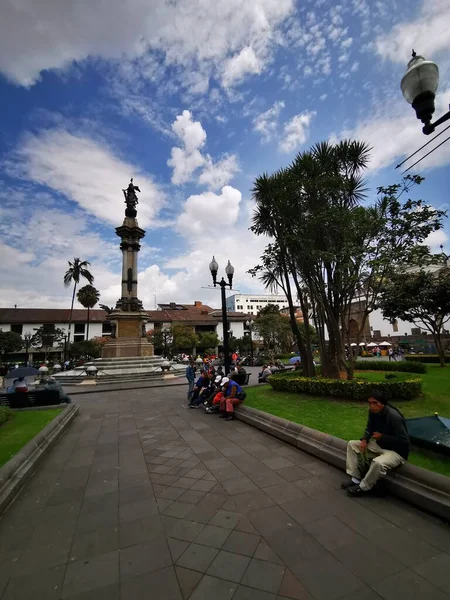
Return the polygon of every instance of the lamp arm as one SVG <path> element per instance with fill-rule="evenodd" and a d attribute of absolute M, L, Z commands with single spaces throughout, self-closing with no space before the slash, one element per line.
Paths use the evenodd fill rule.
<path fill-rule="evenodd" d="M 450 120 L 450 110 L 433 123 L 426 124 L 423 128 L 423 133 L 427 135 L 428 135 L 434 132 L 436 127 L 437 127 L 449 120 Z"/>

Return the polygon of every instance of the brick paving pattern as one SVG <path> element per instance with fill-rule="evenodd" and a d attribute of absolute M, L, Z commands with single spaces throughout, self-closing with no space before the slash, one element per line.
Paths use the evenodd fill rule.
<path fill-rule="evenodd" d="M 143 599 L 180 600 L 362 600 L 450 599 L 450 531 L 447 525 L 393 498 L 349 498 L 339 487 L 344 475 L 322 462 L 238 421 L 229 423 L 214 416 L 185 408 L 185 388 L 158 388 L 76 396 L 82 410 L 67 433 L 45 459 L 30 482 L 0 521 L 0 596 L 2 600 L 139 600 Z"/>

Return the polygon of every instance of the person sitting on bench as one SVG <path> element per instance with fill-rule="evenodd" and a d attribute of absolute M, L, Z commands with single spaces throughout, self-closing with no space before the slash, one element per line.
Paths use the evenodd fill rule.
<path fill-rule="evenodd" d="M 187 405 L 191 408 L 196 408 L 211 394 L 212 380 L 213 376 L 208 374 L 204 372 L 198 379 L 194 387 L 192 397 L 190 403 Z"/>
<path fill-rule="evenodd" d="M 397 409 L 387 403 L 387 399 L 382 392 L 375 390 L 371 394 L 368 400 L 369 408 L 369 415 L 365 432 L 361 440 L 353 440 L 348 442 L 347 451 L 346 472 L 352 479 L 343 483 L 341 487 L 354 496 L 366 494 L 374 487 L 382 476 L 386 475 L 389 470 L 404 464 L 408 458 L 410 447 L 410 442 L 404 417 Z"/>
<path fill-rule="evenodd" d="M 211 394 L 205 403 L 205 412 L 209 414 L 215 413 L 219 411 L 220 401 L 223 397 L 222 388 L 222 384 L 223 376 L 217 375 L 214 380 L 213 386 L 213 390 Z"/>
<path fill-rule="evenodd" d="M 234 420 L 234 407 L 241 403 L 245 400 L 246 394 L 240 385 L 226 377 L 222 381 L 222 390 L 223 396 L 220 402 L 220 413 L 219 418 L 224 418 L 228 421 Z"/>

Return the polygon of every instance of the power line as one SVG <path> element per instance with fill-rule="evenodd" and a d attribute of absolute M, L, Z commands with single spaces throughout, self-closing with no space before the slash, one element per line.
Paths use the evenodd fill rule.
<path fill-rule="evenodd" d="M 447 141 L 450 140 L 450 136 L 447 138 L 425 155 L 422 157 L 407 169 L 406 170 L 402 172 L 402 175 L 411 169 L 429 155 L 441 146 Z"/>
<path fill-rule="evenodd" d="M 399 168 L 400 167 L 411 158 L 436 139 L 443 133 L 449 129 L 450 129 L 450 125 L 444 129 L 428 142 L 426 143 L 396 166 L 395 169 Z"/>

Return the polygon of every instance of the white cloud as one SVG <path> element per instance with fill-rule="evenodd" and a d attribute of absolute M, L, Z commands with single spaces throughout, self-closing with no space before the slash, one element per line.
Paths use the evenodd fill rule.
<path fill-rule="evenodd" d="M 285 106 L 284 101 L 276 101 L 271 108 L 255 117 L 253 121 L 253 129 L 261 135 L 264 142 L 268 142 L 273 138 L 277 131 L 279 115 Z"/>
<path fill-rule="evenodd" d="M 159 212 L 165 203 L 165 195 L 149 176 L 143 173 L 141 169 L 117 157 L 107 145 L 84 136 L 74 134 L 62 129 L 41 130 L 37 135 L 27 134 L 7 165 L 11 174 L 42 184 L 64 195 L 75 202 L 87 212 L 103 221 L 117 225 L 124 217 L 124 197 L 122 191 L 128 184 L 130 177 L 134 177 L 142 192 L 139 196 L 138 216 L 141 226 L 157 226 Z"/>
<path fill-rule="evenodd" d="M 281 152 L 288 153 L 292 151 L 300 145 L 306 142 L 308 138 L 308 129 L 314 116 L 316 115 L 316 111 L 306 111 L 294 116 L 285 124 L 282 138 L 279 143 L 279 149 Z"/>
<path fill-rule="evenodd" d="M 173 147 L 171 151 L 171 157 L 166 163 L 173 168 L 172 183 L 178 185 L 188 182 L 199 168 L 203 168 L 198 178 L 198 183 L 206 186 L 210 189 L 217 189 L 228 183 L 239 169 L 236 155 L 225 156 L 215 164 L 209 154 L 203 155 L 200 150 L 205 144 L 207 135 L 199 121 L 193 121 L 191 112 L 185 109 L 181 115 L 177 116 L 172 126 L 172 130 L 183 144 L 183 148 Z"/>
<path fill-rule="evenodd" d="M 194 172 L 205 163 L 205 159 L 199 150 L 206 143 L 206 133 L 199 121 L 193 121 L 191 112 L 185 109 L 181 115 L 177 116 L 175 121 L 172 126 L 172 130 L 178 137 L 184 146 L 183 148 L 173 147 L 171 151 L 171 157 L 167 162 L 168 166 L 173 167 L 172 183 L 176 185 L 182 184 L 190 180 Z"/>
<path fill-rule="evenodd" d="M 251 46 L 245 46 L 239 53 L 231 58 L 225 63 L 222 80 L 224 87 L 229 87 L 241 81 L 247 74 L 258 74 L 262 71 L 263 65 L 262 61 L 257 56 L 254 50 Z"/>
<path fill-rule="evenodd" d="M 242 197 L 240 191 L 230 186 L 224 186 L 220 195 L 210 191 L 199 194 L 190 196 L 184 204 L 183 211 L 177 218 L 176 227 L 179 232 L 186 236 L 201 236 L 205 230 L 205 225 L 210 224 L 219 231 L 228 226 L 234 225 L 237 219 L 239 211 L 239 207 Z M 197 242 L 200 240 L 196 237 Z"/>
<path fill-rule="evenodd" d="M 423 0 L 422 8 L 417 18 L 407 22 L 403 22 L 394 26 L 389 33 L 379 36 L 375 44 L 378 54 L 384 58 L 389 58 L 391 61 L 406 64 L 411 54 L 411 49 L 414 48 L 418 53 L 429 57 L 436 53 L 449 49 L 448 25 L 450 21 L 450 3 L 446 0 Z"/>
<path fill-rule="evenodd" d="M 340 137 L 355 139 L 367 142 L 372 148 L 369 168 L 374 171 L 388 166 L 406 157 L 427 142 L 428 138 L 422 134 L 422 123 L 416 119 L 415 112 L 404 100 L 400 99 L 397 103 L 391 102 L 388 116 L 383 109 L 359 122 L 353 129 L 348 129 L 341 132 Z M 448 142 L 412 169 L 416 173 L 426 169 L 450 164 L 450 143 Z M 436 97 L 436 115 L 440 115 L 447 110 L 450 99 L 450 88 Z M 423 150 L 404 165 L 404 169 L 411 165 L 439 143 L 439 139 Z"/>
<path fill-rule="evenodd" d="M 209 154 L 206 158 L 206 165 L 199 177 L 198 182 L 200 185 L 204 185 L 208 187 L 208 189 L 214 190 L 222 187 L 231 181 L 234 175 L 239 169 L 238 163 L 236 155 L 226 156 L 214 164 Z"/>
<path fill-rule="evenodd" d="M 294 12 L 294 0 L 249 0 L 243 4 L 240 0 L 209 2 L 198 0 L 180 0 L 173 2 L 154 0 L 150 3 L 139 0 L 111 0 L 107 3 L 97 0 L 68 3 L 57 0 L 23 0 L 19 3 L 8 0 L 3 7 L 0 29 L 0 71 L 12 81 L 21 85 L 32 85 L 37 81 L 41 73 L 46 70 L 67 68 L 75 61 L 81 62 L 89 57 L 108 59 L 128 60 L 154 53 L 162 53 L 165 66 L 183 67 L 183 74 L 189 73 L 199 65 L 220 78 L 227 68 L 232 80 L 237 75 L 262 69 L 277 43 L 277 31 L 283 21 Z M 206 83 L 198 81 L 192 85 L 203 91 Z M 148 76 L 154 77 L 151 68 Z"/>
<path fill-rule="evenodd" d="M 440 252 L 440 245 L 445 246 L 449 239 L 449 237 L 445 231 L 442 228 L 441 230 L 435 231 L 430 234 L 424 242 L 424 244 L 429 246 L 433 252 Z"/>

